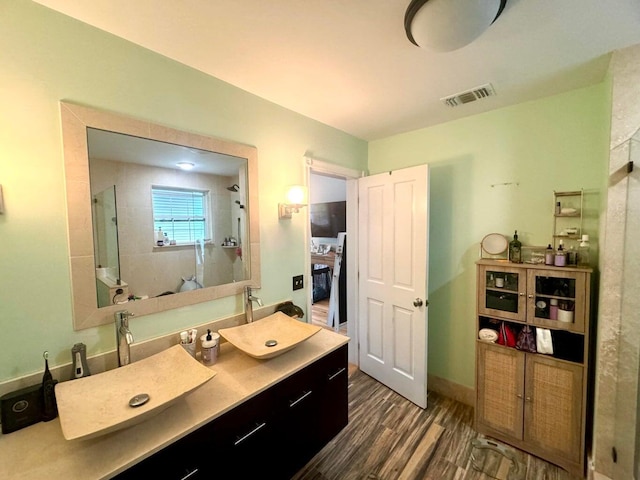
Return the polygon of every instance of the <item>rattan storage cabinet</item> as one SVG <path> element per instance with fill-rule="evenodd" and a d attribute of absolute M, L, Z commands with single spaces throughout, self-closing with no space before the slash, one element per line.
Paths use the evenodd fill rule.
<path fill-rule="evenodd" d="M 547 267 L 543 265 L 513 264 L 504 261 L 480 260 L 477 266 L 477 331 L 483 328 L 499 329 L 500 323 L 505 322 L 516 335 L 523 326 L 550 329 L 553 340 L 554 354 L 531 353 L 477 339 L 476 398 L 476 428 L 479 432 L 541 457 L 575 474 L 584 475 L 588 367 L 589 363 L 590 299 L 591 270 L 563 267 Z M 572 321 L 558 320 L 551 308 L 552 300 L 572 312 Z"/>

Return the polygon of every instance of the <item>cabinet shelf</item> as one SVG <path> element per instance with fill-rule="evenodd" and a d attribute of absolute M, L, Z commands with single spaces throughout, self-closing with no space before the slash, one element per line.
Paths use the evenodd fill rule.
<path fill-rule="evenodd" d="M 484 259 L 477 261 L 476 387 L 476 400 L 475 419 L 478 432 L 495 438 L 549 461 L 581 477 L 585 472 L 587 392 L 590 360 L 590 300 L 591 270 L 572 267 L 514 264 Z M 549 331 L 554 353 L 533 353 L 478 339 L 480 329 L 489 328 L 499 332 L 502 321 L 511 328 L 516 338 L 525 326 L 530 327 L 536 337 L 541 329 Z M 573 310 L 573 322 L 568 322 L 549 318 L 553 299 Z M 517 291 L 487 286 L 489 280 L 498 276 L 508 278 L 511 287 L 516 286 Z M 550 428 L 537 428 L 542 418 Z"/>
<path fill-rule="evenodd" d="M 511 290 L 506 288 L 496 287 L 487 287 L 486 290 L 488 291 L 511 294 L 518 295 L 519 292 L 515 290 Z"/>

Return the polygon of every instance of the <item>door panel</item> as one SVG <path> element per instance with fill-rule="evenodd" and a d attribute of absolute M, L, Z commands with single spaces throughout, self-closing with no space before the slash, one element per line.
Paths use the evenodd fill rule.
<path fill-rule="evenodd" d="M 364 342 L 367 346 L 366 356 L 367 356 L 380 362 L 383 358 L 383 345 L 384 341 L 383 320 L 383 311 L 384 303 L 372 299 L 368 299 L 368 306 L 367 311 L 364 316 L 364 318 L 367 323 L 367 342 Z"/>
<path fill-rule="evenodd" d="M 478 411 L 477 417 L 478 421 L 487 427 L 522 441 L 523 435 L 523 402 L 525 359 L 525 354 L 518 350 L 481 342 L 477 342 L 477 360 L 478 364 L 476 381 L 477 387 L 477 398 L 476 407 Z"/>
<path fill-rule="evenodd" d="M 413 320 L 413 311 L 394 306 L 393 325 L 393 336 L 395 357 L 394 358 L 393 367 L 395 371 L 411 379 L 415 378 L 415 367 L 413 363 L 415 356 L 413 350 L 413 344 L 412 340 L 413 334 L 412 330 Z"/>
<path fill-rule="evenodd" d="M 427 304 L 426 300 L 427 285 L 428 167 L 424 165 L 359 179 L 359 288 L 360 292 L 359 327 L 360 348 L 359 363 L 362 370 L 423 408 L 426 408 L 426 392 Z M 418 298 L 425 303 L 415 302 Z"/>
<path fill-rule="evenodd" d="M 575 463 L 580 461 L 582 417 L 582 394 L 583 366 L 538 356 L 529 356 L 527 360 L 526 373 L 525 414 L 526 421 L 525 430 L 525 440 L 543 449 L 551 454 L 558 455 Z"/>

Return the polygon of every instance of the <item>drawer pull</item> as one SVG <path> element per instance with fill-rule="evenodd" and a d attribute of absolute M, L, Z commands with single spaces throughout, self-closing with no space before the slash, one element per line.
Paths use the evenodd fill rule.
<path fill-rule="evenodd" d="M 301 397 L 294 401 L 290 401 L 290 408 L 293 407 L 300 402 L 310 395 L 313 392 L 310 390 L 302 395 Z"/>
<path fill-rule="evenodd" d="M 234 444 L 234 446 L 236 446 L 257 432 L 261 429 L 266 425 L 266 422 L 261 423 L 263 424 L 258 425 L 251 431 L 242 437 L 237 440 Z"/>
<path fill-rule="evenodd" d="M 332 375 L 329 376 L 329 381 L 333 380 L 334 378 L 338 376 L 346 370 L 346 368 L 342 367 L 344 368 L 342 368 Z"/>
<path fill-rule="evenodd" d="M 186 476 L 182 477 L 182 479 L 180 480 L 186 480 L 190 478 L 194 475 L 198 473 L 198 468 L 195 469 L 187 474 Z"/>

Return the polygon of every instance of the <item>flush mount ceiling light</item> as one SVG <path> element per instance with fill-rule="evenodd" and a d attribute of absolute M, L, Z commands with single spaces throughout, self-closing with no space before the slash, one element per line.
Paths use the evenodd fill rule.
<path fill-rule="evenodd" d="M 470 43 L 481 35 L 501 14 L 508 0 L 412 0 L 407 9 L 405 16 L 405 28 L 407 36 L 411 42 L 418 46 L 444 52 L 458 49 Z"/>
<path fill-rule="evenodd" d="M 191 162 L 183 161 L 181 161 L 176 164 L 180 169 L 185 170 L 190 170 L 194 168 L 195 166 L 195 164 Z"/>

